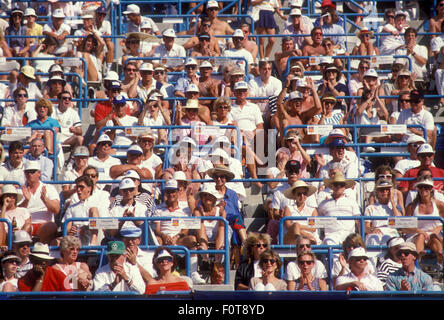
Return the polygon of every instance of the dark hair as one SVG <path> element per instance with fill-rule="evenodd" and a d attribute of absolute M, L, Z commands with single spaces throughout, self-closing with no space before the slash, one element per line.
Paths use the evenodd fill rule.
<path fill-rule="evenodd" d="M 392 72 L 398 72 L 405 67 L 404 66 L 404 65 L 400 63 L 393 63 L 391 69 Z"/>
<path fill-rule="evenodd" d="M 24 146 L 22 142 L 18 141 L 12 141 L 9 146 L 8 153 L 10 154 L 17 150 L 21 150 L 24 151 Z"/>
<path fill-rule="evenodd" d="M 94 183 L 92 179 L 89 177 L 85 175 L 83 175 L 79 177 L 75 180 L 76 185 L 77 184 L 81 182 L 84 182 L 87 186 L 91 188 L 91 195 L 92 195 L 94 187 Z"/>
<path fill-rule="evenodd" d="M 21 87 L 17 87 L 13 92 L 13 95 L 14 99 L 16 98 L 19 92 L 24 91 L 25 91 L 27 95 L 28 93 L 26 88 L 19 86 Z"/>
<path fill-rule="evenodd" d="M 417 30 L 415 29 L 416 28 L 410 27 L 406 29 L 404 33 L 404 38 L 407 34 L 414 33 L 416 37 L 417 33 Z"/>
<path fill-rule="evenodd" d="M 98 45 L 98 41 L 94 35 L 92 34 L 88 34 L 81 42 L 78 50 L 81 52 L 85 52 L 86 41 L 87 43 L 88 39 L 92 39 L 93 43 L 93 48 L 92 50 L 97 56 L 99 47 Z"/>
<path fill-rule="evenodd" d="M 44 40 L 43 43 L 44 44 L 47 46 L 51 46 L 52 45 L 58 46 L 59 45 L 59 41 L 54 37 L 49 35 L 47 35 Z"/>
<path fill-rule="evenodd" d="M 160 271 L 155 262 L 157 257 L 161 252 L 165 250 L 166 251 L 173 257 L 173 263 L 172 270 L 173 272 L 177 265 L 177 257 L 172 251 L 170 248 L 163 246 L 158 246 L 160 247 L 156 248 L 154 253 L 152 261 L 153 261 L 153 267 L 159 276 L 160 275 Z"/>
<path fill-rule="evenodd" d="M 263 259 L 272 258 L 276 260 L 276 263 L 277 267 L 275 271 L 275 276 L 278 278 L 280 278 L 280 270 L 282 263 L 282 261 L 278 253 L 272 249 L 266 249 L 265 251 L 260 254 L 259 262 L 259 266 L 261 266 Z"/>
<path fill-rule="evenodd" d="M 358 233 L 352 233 L 348 235 L 342 243 L 343 254 L 347 261 L 348 259 L 348 252 L 345 250 L 352 247 L 361 247 L 365 249 L 365 244 L 360 234 Z"/>
<path fill-rule="evenodd" d="M 316 31 L 318 30 L 323 31 L 322 27 L 318 26 L 316 27 L 314 27 L 311 32 L 310 35 L 313 37 Z"/>
<path fill-rule="evenodd" d="M 72 96 L 71 92 L 67 91 L 68 90 L 64 90 L 58 94 L 57 97 L 59 99 L 61 99 L 61 96 L 64 94 L 69 94 L 72 98 Z"/>
<path fill-rule="evenodd" d="M 260 61 L 259 62 L 259 68 L 261 69 L 267 65 L 269 65 L 273 66 L 273 62 L 272 61 L 262 60 Z"/>

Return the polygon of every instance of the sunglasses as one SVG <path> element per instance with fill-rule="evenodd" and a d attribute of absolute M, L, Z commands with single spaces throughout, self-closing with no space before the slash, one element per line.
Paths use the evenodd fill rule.
<path fill-rule="evenodd" d="M 91 178 L 97 178 L 97 174 L 84 174 L 87 176 Z"/>
<path fill-rule="evenodd" d="M 126 69 L 127 72 L 137 72 L 137 69 L 136 69 L 130 68 L 132 69 Z"/>
<path fill-rule="evenodd" d="M 355 261 L 359 261 L 363 260 L 366 261 L 369 259 L 366 257 L 353 257 L 349 260 Z"/>
<path fill-rule="evenodd" d="M 346 185 L 345 183 L 339 182 L 335 182 L 331 185 L 334 187 L 345 187 Z"/>
<path fill-rule="evenodd" d="M 418 185 L 417 188 L 420 189 L 428 190 L 432 190 L 433 187 L 432 186 L 422 185 Z"/>
<path fill-rule="evenodd" d="M 425 153 L 421 154 L 418 154 L 419 157 L 424 157 L 424 158 L 428 157 L 429 158 L 434 156 L 434 154 L 432 153 Z"/>
<path fill-rule="evenodd" d="M 402 250 L 397 252 L 397 256 L 400 257 L 404 255 L 405 256 L 407 256 L 411 254 L 413 252 L 405 250 Z"/>
<path fill-rule="evenodd" d="M 226 176 L 224 175 L 214 175 L 214 178 L 215 180 L 220 179 L 226 179 Z"/>
<path fill-rule="evenodd" d="M 20 263 L 16 260 L 6 260 L 5 263 L 9 263 L 17 265 Z"/>
<path fill-rule="evenodd" d="M 308 194 L 308 192 L 296 192 L 295 195 L 298 196 L 303 196 L 301 195 L 307 196 Z"/>
<path fill-rule="evenodd" d="M 17 94 L 17 97 L 28 97 L 28 94 Z"/>
<path fill-rule="evenodd" d="M 218 109 L 227 110 L 231 109 L 230 108 L 230 106 L 219 106 Z"/>
<path fill-rule="evenodd" d="M 155 71 L 154 74 L 156 75 L 163 74 L 161 75 L 165 74 L 165 71 Z"/>
<path fill-rule="evenodd" d="M 304 265 L 310 265 L 314 263 L 314 261 L 312 260 L 302 260 L 297 262 L 299 263 L 297 264 Z"/>
<path fill-rule="evenodd" d="M 25 174 L 33 174 L 37 172 L 39 170 L 25 170 L 25 172 L 24 170 Z"/>
<path fill-rule="evenodd" d="M 275 264 L 276 262 L 276 260 L 274 259 L 264 259 L 260 262 L 264 264 L 270 263 L 271 264 Z"/>
<path fill-rule="evenodd" d="M 368 70 L 371 68 L 367 67 L 359 67 L 360 70 Z"/>
<path fill-rule="evenodd" d="M 98 143 L 97 146 L 110 146 L 110 148 L 112 144 L 109 142 L 100 142 L 102 143 Z"/>
<path fill-rule="evenodd" d="M 393 18 L 394 20 L 395 16 L 393 15 L 388 15 L 387 18 Z"/>
<path fill-rule="evenodd" d="M 422 144 L 413 143 L 414 144 L 411 144 L 409 145 L 415 148 L 417 148 Z"/>
<path fill-rule="evenodd" d="M 132 40 L 127 42 L 130 44 L 138 44 L 141 42 L 137 40 Z"/>
<path fill-rule="evenodd" d="M 202 24 L 203 27 L 211 27 L 211 24 Z"/>
<path fill-rule="evenodd" d="M 68 97 L 64 96 L 66 97 L 61 97 L 62 100 L 66 100 L 70 101 L 73 99 L 70 97 Z"/>
<path fill-rule="evenodd" d="M 256 244 L 257 249 L 258 248 L 262 248 L 260 247 L 264 248 L 267 248 L 268 246 L 268 244 L 261 244 L 260 243 Z"/>
<path fill-rule="evenodd" d="M 86 188 L 86 185 L 77 185 L 76 188 L 82 190 Z"/>
<path fill-rule="evenodd" d="M 184 67 L 187 69 L 189 69 L 193 70 L 197 68 L 197 66 L 195 65 L 189 65 Z"/>
<path fill-rule="evenodd" d="M 307 248 L 311 248 L 311 244 L 300 244 L 299 243 L 298 248 L 302 248 L 306 247 Z"/>
<path fill-rule="evenodd" d="M 134 188 L 128 188 L 124 189 L 120 189 L 124 192 L 132 192 L 136 189 Z"/>
<path fill-rule="evenodd" d="M 392 178 L 392 174 L 380 174 L 379 173 L 378 178 L 383 178 L 387 179 L 388 178 Z"/>
<path fill-rule="evenodd" d="M 156 259 L 156 263 L 163 263 L 168 262 L 168 263 L 173 261 L 173 258 L 171 257 L 164 257 Z"/>
<path fill-rule="evenodd" d="M 153 74 L 153 71 L 142 71 L 141 74 L 144 75 L 149 75 Z"/>
<path fill-rule="evenodd" d="M 401 103 L 408 103 L 411 101 L 408 99 L 399 99 L 398 101 Z"/>

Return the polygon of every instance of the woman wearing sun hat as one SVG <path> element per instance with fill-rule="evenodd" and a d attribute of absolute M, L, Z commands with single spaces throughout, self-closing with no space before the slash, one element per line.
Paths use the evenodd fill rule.
<path fill-rule="evenodd" d="M 13 251 L 6 251 L 3 255 L 0 261 L 1 262 L 1 266 L 0 291 L 3 292 L 10 292 L 17 291 L 18 281 L 17 273 L 18 267 L 22 259 L 16 255 Z"/>
<path fill-rule="evenodd" d="M 441 233 L 442 229 L 442 224 L 440 220 L 422 220 L 418 219 L 418 228 L 409 228 L 401 229 L 408 234 L 406 241 L 415 242 L 419 256 L 419 260 L 425 253 L 425 248 L 428 248 L 436 254 L 436 258 L 439 265 L 443 264 L 442 241 L 443 241 Z M 444 216 L 444 203 L 434 198 L 434 183 L 430 176 L 420 176 L 415 186 L 418 191 L 416 198 L 406 207 L 406 216 L 423 217 L 435 217 L 439 218 Z"/>
<path fill-rule="evenodd" d="M 306 205 L 306 199 L 317 191 L 316 187 L 306 184 L 303 180 L 298 180 L 289 188 L 284 193 L 285 197 L 292 200 L 286 205 L 284 212 L 284 217 L 296 216 L 301 217 L 317 216 L 317 210 L 314 208 Z M 284 232 L 284 244 L 294 244 L 298 236 L 303 235 L 309 238 L 313 244 L 320 244 L 320 239 L 316 228 L 309 227 L 307 222 L 303 220 L 287 220 L 284 224 L 285 229 Z"/>
<path fill-rule="evenodd" d="M 26 208 L 22 207 L 18 207 L 18 203 L 20 203 L 23 198 L 23 195 L 17 191 L 17 190 L 12 184 L 7 184 L 2 187 L 2 192 L 0 197 L 1 211 L 1 218 L 5 218 L 9 220 L 13 228 L 13 232 L 20 230 L 24 230 L 30 234 L 32 230 L 31 220 L 31 216 L 30 211 Z M 0 244 L 6 244 L 7 242 L 8 227 L 6 223 L 3 223 L 5 229 L 1 228 L 0 235 L 1 239 L 0 240 Z M 4 237 L 1 237 L 2 233 Z"/>
<path fill-rule="evenodd" d="M 373 44 L 370 39 L 374 37 L 373 31 L 369 30 L 365 27 L 362 27 L 357 33 L 356 31 L 356 36 L 360 39 L 360 43 L 355 46 L 352 51 L 352 55 L 379 55 L 379 51 L 377 47 L 373 45 Z"/>

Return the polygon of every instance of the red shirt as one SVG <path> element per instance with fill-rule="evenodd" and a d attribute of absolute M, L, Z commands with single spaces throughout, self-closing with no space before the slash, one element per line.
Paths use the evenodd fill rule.
<path fill-rule="evenodd" d="M 113 108 L 113 104 L 109 101 L 104 101 L 97 103 L 97 104 L 95 108 L 95 113 L 94 115 L 96 125 L 100 120 L 102 120 L 111 112 Z M 127 107 L 126 109 L 126 113 L 127 115 L 131 115 L 131 111 L 130 108 Z"/>
<path fill-rule="evenodd" d="M 64 273 L 50 266 L 47 266 L 41 290 L 43 292 L 68 291 L 72 291 L 68 280 L 66 280 L 67 285 L 65 288 L 65 279 L 66 277 Z M 31 291 L 35 284 L 36 279 L 33 271 L 31 270 L 23 277 L 18 280 L 18 287 L 19 291 Z"/>
<path fill-rule="evenodd" d="M 422 167 L 420 165 L 419 167 L 413 168 L 410 169 L 406 171 L 403 177 L 404 178 L 415 178 L 415 180 L 405 181 L 407 180 L 401 181 L 399 181 L 399 183 L 398 187 L 401 188 L 408 188 L 408 190 L 414 190 L 414 185 L 415 185 L 418 172 Z M 428 167 L 432 173 L 432 177 L 435 178 L 444 178 L 444 170 L 433 166 Z M 444 181 L 434 181 L 434 188 L 439 191 L 443 190 L 444 185 Z"/>
<path fill-rule="evenodd" d="M 146 285 L 146 289 L 145 294 L 149 294 L 150 295 L 156 294 L 159 290 L 166 291 L 189 291 L 190 289 L 186 281 L 179 281 L 181 282 L 168 283 L 150 284 Z"/>

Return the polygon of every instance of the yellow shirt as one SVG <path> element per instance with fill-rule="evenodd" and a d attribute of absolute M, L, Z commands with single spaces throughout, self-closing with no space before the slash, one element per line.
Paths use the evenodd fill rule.
<path fill-rule="evenodd" d="M 42 30 L 43 32 L 43 28 L 40 24 L 36 23 L 35 22 L 33 28 L 29 28 L 28 26 L 28 35 L 33 36 L 41 36 L 43 35 Z M 33 39 L 32 37 L 31 42 L 31 44 L 35 44 L 37 39 L 37 42 L 40 43 L 43 41 L 43 38 Z"/>

